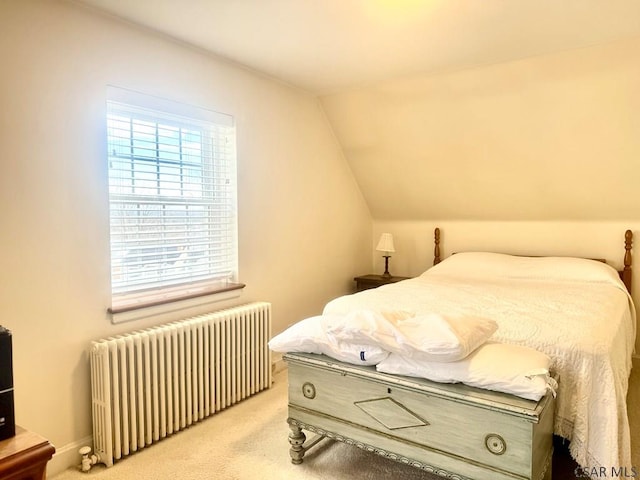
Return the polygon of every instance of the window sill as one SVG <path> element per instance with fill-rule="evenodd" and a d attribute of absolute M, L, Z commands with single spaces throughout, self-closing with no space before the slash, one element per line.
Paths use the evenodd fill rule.
<path fill-rule="evenodd" d="M 236 298 L 240 296 L 245 285 L 240 283 L 228 283 L 215 288 L 209 288 L 193 294 L 176 297 L 167 297 L 155 299 L 148 299 L 141 301 L 125 303 L 108 309 L 113 324 L 121 323 L 146 318 L 157 315 L 174 312 L 213 303 Z"/>

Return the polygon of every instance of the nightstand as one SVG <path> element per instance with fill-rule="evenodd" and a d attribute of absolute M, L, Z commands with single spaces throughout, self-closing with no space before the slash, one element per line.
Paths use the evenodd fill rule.
<path fill-rule="evenodd" d="M 409 279 L 410 277 L 395 276 L 385 277 L 383 275 L 369 274 L 355 277 L 354 280 L 356 283 L 356 291 L 361 291 L 369 289 L 378 287 L 385 284 L 398 282 L 399 281 Z"/>
<path fill-rule="evenodd" d="M 0 441 L 0 478 L 4 480 L 44 480 L 46 477 L 46 464 L 52 457 L 55 452 L 55 448 L 44 438 L 17 425 L 15 426 L 16 433 L 13 437 Z"/>

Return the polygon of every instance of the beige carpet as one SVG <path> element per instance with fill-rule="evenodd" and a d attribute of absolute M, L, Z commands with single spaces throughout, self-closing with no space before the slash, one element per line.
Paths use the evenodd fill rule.
<path fill-rule="evenodd" d="M 127 457 L 109 468 L 96 464 L 88 474 L 75 469 L 70 469 L 48 480 L 217 480 L 342 480 L 351 479 L 366 480 L 383 479 L 406 480 L 431 480 L 436 478 L 423 471 L 378 456 L 349 445 L 324 440 L 306 454 L 303 464 L 295 465 L 290 463 L 288 436 L 289 429 L 286 420 L 287 377 L 286 371 L 277 374 L 272 388 L 210 417 L 193 426 Z M 636 368 L 632 373 L 629 397 L 631 428 L 634 433 L 640 425 L 640 371 Z M 572 480 L 575 466 L 562 448 L 557 448 L 557 454 L 554 458 L 554 480 Z M 634 465 L 640 466 L 637 438 L 632 432 L 632 441 Z"/>

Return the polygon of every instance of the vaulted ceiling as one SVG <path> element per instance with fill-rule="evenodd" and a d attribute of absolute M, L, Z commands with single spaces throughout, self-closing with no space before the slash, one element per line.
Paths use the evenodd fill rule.
<path fill-rule="evenodd" d="M 76 0 L 83 3 L 173 37 L 315 93 L 328 93 L 411 75 L 441 73 L 592 45 L 640 34 L 640 2 L 634 0 L 350 0 Z"/>
<path fill-rule="evenodd" d="M 640 144 L 636 128 L 640 125 L 640 69 L 640 1 L 633 0 L 207 0 L 71 0 L 143 26 L 319 96 L 334 130 L 375 219 L 463 218 L 482 219 L 593 219 L 640 218 L 640 207 L 631 202 L 640 173 Z"/>

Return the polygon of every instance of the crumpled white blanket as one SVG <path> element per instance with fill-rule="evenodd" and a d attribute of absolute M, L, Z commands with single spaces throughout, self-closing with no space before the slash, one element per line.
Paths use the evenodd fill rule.
<path fill-rule="evenodd" d="M 549 355 L 553 361 L 553 368 L 560 375 L 554 432 L 570 441 L 570 452 L 580 466 L 592 468 L 631 467 L 629 425 L 627 416 L 626 397 L 635 337 L 635 309 L 622 283 L 589 281 L 583 282 L 533 278 L 512 279 L 491 276 L 466 278 L 430 275 L 428 271 L 416 278 L 337 298 L 325 305 L 324 314 L 345 314 L 350 311 L 363 309 L 376 310 L 408 309 L 417 313 L 441 312 L 454 316 L 480 316 L 493 319 L 498 323 L 498 329 L 491 340 L 532 347 Z"/>

